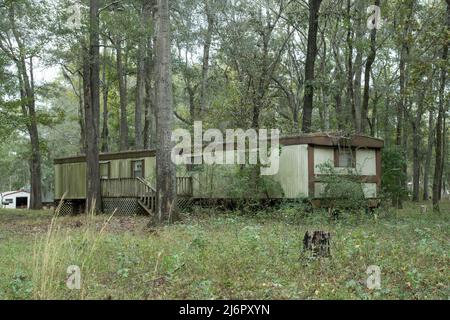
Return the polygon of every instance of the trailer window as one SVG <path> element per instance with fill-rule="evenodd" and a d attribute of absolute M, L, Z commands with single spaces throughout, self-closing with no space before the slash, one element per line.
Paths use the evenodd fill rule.
<path fill-rule="evenodd" d="M 100 162 L 100 178 L 103 179 L 109 179 L 110 173 L 110 163 L 109 161 L 107 162 Z"/>
<path fill-rule="evenodd" d="M 143 178 L 144 176 L 143 171 L 144 165 L 143 160 L 138 160 L 136 161 L 132 161 L 132 172 L 133 178 Z"/>
<path fill-rule="evenodd" d="M 337 152 L 336 166 L 339 167 L 345 167 L 349 168 L 354 167 L 355 162 L 354 159 L 354 154 L 351 149 L 339 149 Z"/>

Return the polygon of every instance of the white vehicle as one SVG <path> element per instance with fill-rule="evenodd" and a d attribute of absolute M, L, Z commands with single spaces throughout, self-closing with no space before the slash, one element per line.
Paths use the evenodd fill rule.
<path fill-rule="evenodd" d="M 2 193 L 0 193 L 0 208 L 17 209 L 25 209 L 29 208 L 30 198 L 30 193 L 27 191 L 22 190 L 19 190 L 15 191 L 10 191 Z"/>

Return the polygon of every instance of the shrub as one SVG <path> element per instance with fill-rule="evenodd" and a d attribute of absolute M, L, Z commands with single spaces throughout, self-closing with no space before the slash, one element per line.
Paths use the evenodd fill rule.
<path fill-rule="evenodd" d="M 325 187 L 321 195 L 324 199 L 325 202 L 332 212 L 335 209 L 349 209 L 355 211 L 360 209 L 366 206 L 366 201 L 362 187 L 362 184 L 358 181 L 358 177 L 356 173 L 350 170 L 345 175 L 337 173 L 332 163 L 331 162 L 327 162 L 318 166 L 324 176 L 322 180 Z"/>
<path fill-rule="evenodd" d="M 257 165 L 248 165 L 246 166 L 241 166 L 236 168 L 229 180 L 230 182 L 226 187 L 225 191 L 228 196 L 236 201 L 236 202 L 241 209 L 248 209 L 252 210 L 259 206 L 261 199 L 269 199 L 275 195 L 282 194 L 282 188 L 278 182 L 267 176 L 260 176 L 260 167 Z"/>
<path fill-rule="evenodd" d="M 381 181 L 382 191 L 387 197 L 391 199 L 393 205 L 397 207 L 401 207 L 401 202 L 407 198 L 406 179 L 407 179 L 405 171 L 406 161 L 403 151 L 397 146 L 394 146 L 389 148 L 384 149 L 382 153 L 382 172 Z"/>

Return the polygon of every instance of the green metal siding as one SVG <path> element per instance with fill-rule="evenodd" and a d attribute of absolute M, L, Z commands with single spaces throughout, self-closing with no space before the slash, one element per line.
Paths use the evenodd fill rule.
<path fill-rule="evenodd" d="M 70 163 L 68 164 L 61 164 L 55 165 L 55 199 L 60 199 L 64 197 L 66 199 L 84 199 L 86 194 L 86 184 L 85 180 L 86 172 L 86 163 Z"/>
<path fill-rule="evenodd" d="M 156 187 L 156 158 L 154 157 L 148 157 L 143 160 L 145 160 L 144 164 L 145 168 L 144 170 L 145 180 L 149 182 L 153 187 Z"/>
<path fill-rule="evenodd" d="M 85 178 L 86 174 L 86 165 L 83 161 L 78 163 L 56 164 L 54 165 L 55 171 L 55 199 L 60 199 L 63 197 L 68 200 L 73 199 L 85 199 L 86 195 L 86 182 Z M 129 178 L 132 176 L 131 169 L 131 161 L 135 161 L 140 159 L 121 159 L 117 160 L 109 160 L 110 166 L 110 178 Z M 155 157 L 148 157 L 146 158 L 142 158 L 144 161 L 144 171 L 146 180 L 155 185 Z"/>
<path fill-rule="evenodd" d="M 273 178 L 280 183 L 284 193 L 284 198 L 303 198 L 308 196 L 308 145 L 291 145 L 289 146 L 283 146 L 281 151 L 279 167 L 279 171 Z"/>

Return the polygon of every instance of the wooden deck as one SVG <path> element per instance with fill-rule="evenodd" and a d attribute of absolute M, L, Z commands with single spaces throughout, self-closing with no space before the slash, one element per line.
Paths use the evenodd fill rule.
<path fill-rule="evenodd" d="M 122 198 L 136 198 L 138 204 L 149 214 L 155 213 L 156 201 L 156 189 L 147 181 L 141 178 L 118 178 L 114 179 L 101 179 L 101 192 L 103 198 L 116 199 L 118 201 Z M 189 204 L 193 195 L 193 186 L 191 177 L 177 177 L 176 182 L 176 186 L 178 198 L 178 205 L 183 207 Z"/>
<path fill-rule="evenodd" d="M 149 187 L 155 191 L 157 190 L 144 180 L 140 178 L 117 178 L 115 179 L 101 179 L 101 187 L 102 197 L 112 198 L 121 197 L 134 197 L 138 198 L 145 194 L 149 192 Z M 192 177 L 177 177 L 177 195 L 182 196 L 192 196 L 193 192 Z"/>

